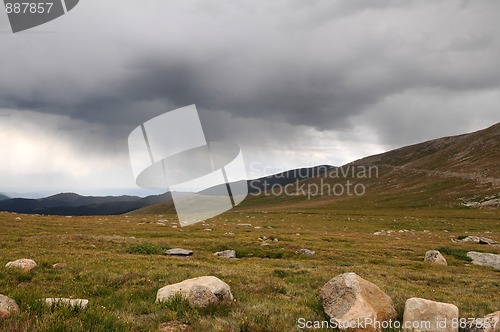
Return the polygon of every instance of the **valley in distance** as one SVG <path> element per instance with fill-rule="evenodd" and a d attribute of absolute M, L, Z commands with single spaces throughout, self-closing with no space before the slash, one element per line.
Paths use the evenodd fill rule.
<path fill-rule="evenodd" d="M 308 169 L 294 170 L 247 182 L 250 195 L 237 207 L 221 215 L 188 227 L 179 227 L 170 193 L 142 198 L 133 196 L 109 197 L 86 197 L 75 194 L 62 194 L 40 199 L 16 199 L 0 195 L 0 309 L 0 331 L 334 331 L 331 322 L 344 322 L 357 315 L 374 315 L 398 323 L 376 329 L 396 332 L 406 322 L 419 318 L 418 308 L 433 307 L 426 319 L 457 316 L 459 322 L 483 321 L 484 317 L 500 310 L 500 123 L 476 132 L 432 140 L 357 160 L 338 168 L 324 165 Z M 214 276 L 187 292 L 161 299 L 163 287 L 201 276 Z M 443 331 L 499 331 L 498 323 L 493 329 L 475 326 L 447 326 Z M 37 266 L 11 267 L 17 259 L 32 259 Z M 45 303 L 46 298 L 63 298 L 73 300 Z"/>

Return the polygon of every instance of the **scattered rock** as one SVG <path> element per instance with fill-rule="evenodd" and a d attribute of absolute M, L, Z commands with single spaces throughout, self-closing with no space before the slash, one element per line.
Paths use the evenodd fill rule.
<path fill-rule="evenodd" d="M 373 321 L 382 321 L 396 318 L 397 314 L 391 298 L 387 295 L 378 287 L 374 284 L 365 280 L 354 273 L 344 273 L 328 281 L 320 290 L 320 299 L 325 312 L 330 319 L 336 321 L 339 326 L 354 326 L 361 329 L 371 328 L 368 326 L 359 326 L 370 319 Z"/>
<path fill-rule="evenodd" d="M 178 321 L 168 321 L 170 322 L 163 323 L 160 325 L 159 330 L 161 332 L 190 332 L 191 330 L 188 324 L 182 323 Z"/>
<path fill-rule="evenodd" d="M 204 276 L 195 278 L 182 281 L 182 282 L 166 286 L 158 290 L 156 298 L 156 302 L 162 302 L 167 300 L 171 297 L 178 293 L 187 298 L 189 295 L 189 293 L 194 286 L 203 286 L 209 289 L 217 298 L 219 302 L 224 301 L 233 301 L 233 296 L 229 286 L 224 282 L 217 278 L 213 276 Z"/>
<path fill-rule="evenodd" d="M 18 259 L 18 260 L 10 262 L 9 262 L 4 266 L 7 268 L 16 268 L 23 269 L 28 271 L 32 269 L 37 266 L 37 264 L 34 260 L 28 259 Z"/>
<path fill-rule="evenodd" d="M 204 308 L 211 304 L 215 304 L 219 301 L 217 297 L 208 287 L 200 285 L 194 285 L 189 291 L 187 295 L 187 299 L 189 303 L 192 307 L 197 307 Z"/>
<path fill-rule="evenodd" d="M 253 224 L 245 223 L 239 223 L 241 224 L 237 224 L 237 226 L 244 226 L 251 227 L 252 225 Z"/>
<path fill-rule="evenodd" d="M 447 261 L 446 260 L 439 251 L 435 250 L 429 250 L 431 251 L 427 251 L 425 255 L 424 262 L 428 262 L 440 265 L 447 265 Z"/>
<path fill-rule="evenodd" d="M 464 328 L 464 332 L 500 332 L 500 311 L 498 311 L 488 315 L 483 318 L 474 320 L 473 322 L 468 322 L 466 327 Z"/>
<path fill-rule="evenodd" d="M 484 332 L 500 332 L 500 311 L 496 311 L 496 312 L 486 315 L 483 320 L 483 324 L 487 326 L 484 327 Z"/>
<path fill-rule="evenodd" d="M 500 207 L 500 199 L 496 198 L 498 199 L 492 199 L 485 201 L 480 204 L 482 208 L 483 207 Z"/>
<path fill-rule="evenodd" d="M 215 256 L 223 257 L 224 258 L 236 258 L 236 254 L 235 250 L 225 250 L 223 251 L 222 251 L 214 253 Z"/>
<path fill-rule="evenodd" d="M 83 308 L 87 307 L 89 301 L 86 299 L 79 299 L 59 298 L 45 298 L 44 300 L 45 304 L 49 305 L 50 306 L 54 304 L 59 304 L 73 307 L 74 308 L 78 307 Z"/>
<path fill-rule="evenodd" d="M 278 238 L 274 238 L 273 241 L 274 242 L 279 242 Z"/>
<path fill-rule="evenodd" d="M 494 268 L 500 270 L 500 255 L 498 254 L 486 253 L 481 253 L 473 251 L 469 251 L 471 252 L 467 252 L 467 257 L 471 258 L 473 264 L 483 266 L 489 266 Z"/>
<path fill-rule="evenodd" d="M 500 198 L 491 197 L 487 197 L 480 201 L 466 201 L 462 204 L 465 206 L 475 208 L 493 208 L 500 207 Z"/>
<path fill-rule="evenodd" d="M 57 264 L 53 264 L 52 267 L 54 269 L 63 269 L 67 267 L 67 264 L 63 263 L 55 263 Z"/>
<path fill-rule="evenodd" d="M 269 246 L 270 244 L 266 242 L 264 242 L 260 244 L 262 245 L 260 246 Z"/>
<path fill-rule="evenodd" d="M 179 248 L 173 248 L 175 249 L 170 249 L 165 251 L 166 254 L 176 256 L 191 256 L 193 253 L 193 251 Z"/>
<path fill-rule="evenodd" d="M 488 238 L 475 236 L 468 236 L 463 239 L 462 239 L 458 241 L 465 242 L 469 242 L 481 244 L 485 244 L 490 245 L 495 243 L 497 242 L 493 240 Z"/>
<path fill-rule="evenodd" d="M 11 314 L 19 312 L 19 307 L 15 300 L 1 294 L 0 295 L 0 319 L 4 319 L 10 317 Z"/>
<path fill-rule="evenodd" d="M 315 251 L 314 251 L 307 249 L 300 249 L 295 252 L 298 253 L 306 255 L 315 255 Z"/>
<path fill-rule="evenodd" d="M 468 207 L 477 208 L 481 206 L 481 203 L 477 202 L 466 202 L 461 204 L 465 205 L 464 206 Z"/>
<path fill-rule="evenodd" d="M 386 235 L 390 236 L 392 234 L 399 233 L 404 234 L 408 234 L 414 236 L 415 234 L 413 230 L 409 230 L 403 229 L 405 230 L 397 230 L 399 231 L 393 230 L 384 230 L 378 231 L 373 233 L 373 235 Z M 429 232 L 427 231 L 422 231 L 425 232 Z"/>
<path fill-rule="evenodd" d="M 420 298 L 411 298 L 406 301 L 403 319 L 403 331 L 409 331 L 418 332 L 422 331 L 431 332 L 458 332 L 458 327 L 451 326 L 453 321 L 458 321 L 459 317 L 459 310 L 455 305 L 446 303 L 436 302 Z M 424 322 L 429 326 L 424 326 Z"/>

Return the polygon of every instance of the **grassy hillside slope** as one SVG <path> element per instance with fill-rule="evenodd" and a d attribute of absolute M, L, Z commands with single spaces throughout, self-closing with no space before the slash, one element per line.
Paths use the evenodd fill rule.
<path fill-rule="evenodd" d="M 325 207 L 337 209 L 349 209 L 378 208 L 382 209 L 443 208 L 464 208 L 463 202 L 492 200 L 500 198 L 500 123 L 486 129 L 468 134 L 437 139 L 361 159 L 345 165 L 323 176 L 304 180 L 289 188 L 289 192 L 282 195 L 269 192 L 256 197 L 250 197 L 242 204 L 241 209 L 295 209 Z M 348 193 L 348 187 L 358 189 L 359 196 L 352 190 Z"/>

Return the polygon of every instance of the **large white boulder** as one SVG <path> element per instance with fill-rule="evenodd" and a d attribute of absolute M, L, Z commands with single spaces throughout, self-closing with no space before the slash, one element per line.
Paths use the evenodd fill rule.
<path fill-rule="evenodd" d="M 420 298 L 411 298 L 406 301 L 403 319 L 403 331 L 420 332 L 458 332 L 459 309 L 453 304 L 437 302 Z"/>
<path fill-rule="evenodd" d="M 30 259 L 28 259 L 22 258 L 24 259 L 20 259 L 13 261 L 9 262 L 4 266 L 7 268 L 16 268 L 26 270 L 28 271 L 36 267 L 38 265 L 37 264 L 34 260 Z"/>
<path fill-rule="evenodd" d="M 429 250 L 431 251 L 427 251 L 424 258 L 424 262 L 427 262 L 440 265 L 447 265 L 447 261 L 446 260 L 439 251 L 435 250 Z"/>
<path fill-rule="evenodd" d="M 329 318 L 337 323 L 340 328 L 345 327 L 350 327 L 356 329 L 380 329 L 369 322 L 394 320 L 397 316 L 392 299 L 374 284 L 362 278 L 354 273 L 344 273 L 328 281 L 320 290 L 320 298 L 325 312 Z"/>
<path fill-rule="evenodd" d="M 182 282 L 166 286 L 158 290 L 156 298 L 156 302 L 161 302 L 166 301 L 177 294 L 179 294 L 187 299 L 191 305 L 204 307 L 205 306 L 217 302 L 230 301 L 234 300 L 229 285 L 218 278 L 214 276 L 202 276 L 200 277 L 194 278 L 182 281 Z"/>

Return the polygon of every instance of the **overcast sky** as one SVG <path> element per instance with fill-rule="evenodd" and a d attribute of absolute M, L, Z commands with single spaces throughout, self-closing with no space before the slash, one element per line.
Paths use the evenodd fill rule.
<path fill-rule="evenodd" d="M 427 1 L 395 0 L 297 0 L 249 1 L 82 0 L 71 12 L 51 22 L 28 31 L 12 34 L 6 14 L 0 11 L 0 192 L 52 192 L 71 191 L 86 194 L 127 193 L 136 187 L 129 163 L 127 137 L 133 129 L 149 119 L 179 107 L 196 103 L 208 140 L 233 140 L 241 146 L 250 178 L 286 169 L 323 164 L 341 165 L 362 157 L 425 140 L 482 129 L 500 121 L 500 32 L 498 28 L 500 0 L 431 0 Z"/>

